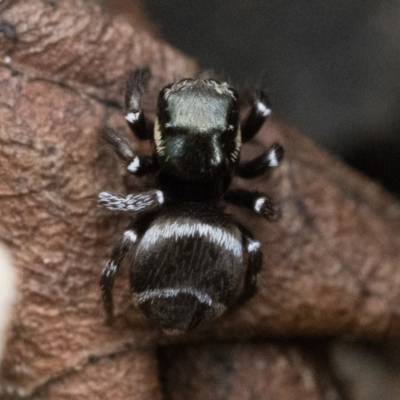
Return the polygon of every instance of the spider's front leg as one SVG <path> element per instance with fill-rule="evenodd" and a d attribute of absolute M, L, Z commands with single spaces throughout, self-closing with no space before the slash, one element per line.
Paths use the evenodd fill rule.
<path fill-rule="evenodd" d="M 250 179 L 261 176 L 269 170 L 278 167 L 283 158 L 284 150 L 282 146 L 278 143 L 274 143 L 270 148 L 265 151 L 258 157 L 253 160 L 239 164 L 238 168 L 235 172 L 236 175 L 246 179 Z M 271 113 L 271 111 L 268 99 L 264 92 L 260 92 L 259 95 L 252 105 L 249 115 L 243 123 L 241 128 L 242 136 L 242 143 L 245 143 L 251 140 L 257 134 L 267 118 Z"/>
<path fill-rule="evenodd" d="M 242 134 L 242 143 L 250 142 L 259 131 L 261 127 L 271 113 L 271 110 L 268 98 L 265 92 L 261 91 L 258 95 L 253 104 L 251 108 L 248 116 L 242 124 L 241 130 Z"/>
<path fill-rule="evenodd" d="M 146 89 L 151 73 L 149 68 L 145 67 L 143 68 L 138 68 L 131 73 L 127 81 L 125 93 L 125 105 L 126 113 L 125 118 L 132 132 L 141 140 L 149 140 L 152 138 L 153 130 L 153 124 L 146 117 L 141 109 L 141 99 L 143 94 Z"/>

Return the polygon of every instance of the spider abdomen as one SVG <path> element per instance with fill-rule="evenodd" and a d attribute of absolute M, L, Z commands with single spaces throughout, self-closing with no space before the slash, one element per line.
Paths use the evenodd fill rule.
<path fill-rule="evenodd" d="M 184 330 L 194 327 L 203 320 L 215 318 L 234 302 L 243 282 L 243 248 L 240 231 L 227 215 L 222 214 L 219 209 L 205 208 L 203 203 L 189 203 L 185 206 L 181 206 L 178 215 L 176 210 L 167 208 L 153 222 L 148 228 L 138 246 L 131 268 L 131 284 L 134 302 L 140 307 L 151 320 L 156 321 L 163 329 Z"/>

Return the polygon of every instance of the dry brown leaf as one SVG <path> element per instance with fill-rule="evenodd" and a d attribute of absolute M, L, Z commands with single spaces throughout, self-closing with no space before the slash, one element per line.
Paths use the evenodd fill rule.
<path fill-rule="evenodd" d="M 245 344 L 217 344 L 194 347 L 171 346 L 161 351 L 161 368 L 163 372 L 162 379 L 168 399 L 175 400 L 201 400 L 205 399 L 224 400 L 280 399 L 285 400 L 338 400 L 340 396 L 338 391 L 333 384 L 334 380 L 327 366 L 327 361 L 319 346 L 308 345 L 301 346 L 288 343 L 278 344 L 247 343 Z"/>
<path fill-rule="evenodd" d="M 96 195 L 102 190 L 124 191 L 120 170 L 99 139 L 97 128 L 106 122 L 128 136 L 121 112 L 116 106 L 121 98 L 127 73 L 138 66 L 150 65 L 154 76 L 151 85 L 153 96 L 146 104 L 153 104 L 155 89 L 164 83 L 197 73 L 195 63 L 167 45 L 105 13 L 95 1 L 72 0 L 56 1 L 3 1 L 0 5 L 0 238 L 9 248 L 20 274 L 19 299 L 3 367 L 3 392 L 43 399 L 161 398 L 155 352 L 157 343 L 205 340 L 263 338 L 282 335 L 341 335 L 372 338 L 399 337 L 398 310 L 400 306 L 400 205 L 378 186 L 326 154 L 294 130 L 273 118 L 264 127 L 258 143 L 265 146 L 278 139 L 286 148 L 286 160 L 268 181 L 265 177 L 251 182 L 237 181 L 237 185 L 261 189 L 281 202 L 284 216 L 278 223 L 270 224 L 243 210 L 230 208 L 262 243 L 264 266 L 260 277 L 259 294 L 237 312 L 183 337 L 166 338 L 149 325 L 142 314 L 130 305 L 128 285 L 122 276 L 116 284 L 117 315 L 115 327 L 105 327 L 98 287 L 99 275 L 116 235 L 121 231 L 124 222 L 96 208 Z M 247 147 L 247 155 L 258 150 L 256 144 Z"/>

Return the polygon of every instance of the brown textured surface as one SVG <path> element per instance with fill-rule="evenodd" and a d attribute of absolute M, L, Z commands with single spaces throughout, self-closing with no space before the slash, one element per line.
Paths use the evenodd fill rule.
<path fill-rule="evenodd" d="M 116 171 L 113 159 L 102 150 L 97 129 L 113 112 L 100 99 L 121 98 L 128 71 L 139 65 L 153 65 L 154 82 L 173 80 L 175 75 L 192 75 L 195 71 L 195 64 L 165 44 L 156 41 L 144 33 L 136 34 L 131 27 L 102 13 L 96 2 L 67 0 L 60 2 L 35 1 L 25 2 L 0 2 L 1 24 L 14 27 L 15 37 L 11 28 L 0 34 L 0 204 L 0 238 L 8 246 L 20 275 L 20 297 L 3 366 L 3 391 L 23 395 L 37 392 L 57 380 L 57 390 L 62 390 L 63 382 L 76 383 L 77 370 L 89 375 L 97 367 L 87 365 L 91 356 L 107 358 L 109 354 L 123 353 L 126 344 L 130 344 L 129 357 L 135 359 L 135 353 L 148 349 L 150 359 L 154 346 L 151 337 L 138 327 L 118 330 L 105 326 L 99 297 L 98 282 L 109 244 L 118 228 L 111 218 L 101 215 L 96 206 L 96 195 L 102 189 L 112 187 Z M 126 361 L 121 361 L 120 368 L 129 378 L 120 383 L 120 398 L 152 398 L 151 376 L 155 376 L 155 357 L 151 363 L 143 363 L 141 375 Z M 104 374 L 91 374 L 93 381 L 104 387 Z M 147 375 L 149 382 L 143 385 L 142 376 Z M 94 398 L 110 398 L 106 391 L 103 396 Z M 61 395 L 52 398 L 70 398 Z M 119 179 L 114 186 L 122 185 Z"/>
<path fill-rule="evenodd" d="M 147 400 L 159 400 L 163 399 L 158 381 L 158 367 L 154 353 L 149 351 L 136 351 L 132 352 L 125 352 L 98 359 L 94 358 L 90 359 L 89 363 L 73 372 L 52 380 L 49 384 L 45 385 L 36 393 L 34 398 L 38 400 L 53 400 L 57 399 L 84 400 L 120 399 Z"/>
<path fill-rule="evenodd" d="M 288 344 L 283 345 L 271 344 L 240 344 L 228 345 L 217 344 L 185 348 L 172 346 L 161 351 L 161 368 L 163 372 L 163 387 L 171 400 L 201 400 L 205 399 L 222 400 L 251 400 L 255 399 L 272 400 L 278 399 L 287 400 L 336 400 L 340 398 L 339 394 L 332 384 L 332 378 L 327 370 L 322 365 L 326 362 L 318 347 L 301 347 Z"/>
<path fill-rule="evenodd" d="M 9 56 L 13 64 L 22 63 L 46 74 L 50 79 L 73 84 L 77 82 L 87 85 L 87 91 L 96 96 L 104 95 L 109 100 L 113 98 L 119 101 L 124 87 L 127 72 L 138 66 L 151 65 L 153 74 L 163 80 L 171 81 L 177 77 L 191 75 L 196 69 L 195 63 L 162 42 L 154 40 L 151 35 L 141 30 L 136 30 L 119 18 L 113 18 L 102 10 L 97 1 L 89 0 L 46 1 L 35 0 L 27 2 L 20 0 L 0 0 L 1 24 L 0 45 L 2 58 Z"/>
<path fill-rule="evenodd" d="M 251 182 L 237 181 L 238 185 L 264 190 L 283 204 L 283 219 L 277 223 L 270 224 L 243 210 L 231 209 L 262 243 L 265 263 L 260 277 L 259 294 L 237 312 L 185 337 L 165 338 L 149 327 L 141 314 L 130 306 L 126 280 L 118 279 L 116 290 L 118 319 L 114 328 L 104 326 L 98 287 L 99 275 L 116 233 L 121 231 L 120 221 L 96 208 L 96 195 L 101 190 L 124 190 L 117 164 L 100 143 L 96 128 L 105 122 L 127 133 L 122 115 L 109 100 L 121 99 L 126 73 L 139 65 L 151 65 L 153 72 L 152 88 L 177 76 L 193 75 L 196 69 L 193 62 L 145 33 L 138 33 L 120 20 L 111 19 L 92 1 L 65 0 L 61 2 L 32 0 L 0 3 L 0 165 L 0 240 L 7 245 L 20 272 L 20 297 L 3 367 L 3 391 L 45 399 L 79 398 L 64 391 L 69 386 L 83 388 L 82 398 L 108 398 L 118 379 L 119 398 L 157 398 L 156 366 L 152 354 L 156 342 L 191 340 L 240 339 L 276 335 L 331 334 L 368 337 L 400 337 L 399 315 L 400 309 L 400 206 L 376 185 L 331 158 L 294 130 L 272 118 L 265 126 L 259 140 L 264 146 L 278 139 L 287 148 L 285 161 L 269 180 L 262 178 Z M 102 395 L 91 391 L 96 383 L 110 387 Z M 135 363 L 136 357 L 144 361 L 139 373 Z M 254 145 L 249 145 L 244 154 L 260 150 Z M 101 360 L 92 366 L 93 355 Z M 104 382 L 108 369 L 110 382 Z M 116 363 L 108 361 L 115 354 Z"/>
<path fill-rule="evenodd" d="M 137 29 L 143 30 L 150 31 L 153 35 L 158 36 L 159 27 L 157 23 L 148 18 L 146 6 L 141 1 L 137 0 L 130 0 L 129 2 L 125 0 L 102 0 L 107 11 L 115 15 L 123 15 L 126 20 Z"/>

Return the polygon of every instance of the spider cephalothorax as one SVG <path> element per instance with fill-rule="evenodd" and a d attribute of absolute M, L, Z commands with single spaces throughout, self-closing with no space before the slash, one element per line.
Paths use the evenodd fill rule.
<path fill-rule="evenodd" d="M 199 80 L 185 79 L 163 88 L 159 93 L 157 116 L 153 126 L 145 117 L 140 109 L 140 99 L 149 75 L 148 69 L 140 69 L 131 74 L 126 91 L 126 120 L 138 139 L 154 141 L 156 153 L 146 157 L 135 155 L 129 144 L 108 127 L 104 136 L 127 166 L 128 171 L 136 175 L 155 174 L 156 187 L 152 190 L 120 196 L 107 192 L 99 193 L 99 204 L 111 210 L 125 211 L 132 221 L 115 247 L 102 275 L 100 283 L 106 312 L 111 319 L 113 311 L 112 292 L 114 280 L 123 259 L 128 255 L 130 263 L 130 279 L 133 302 L 156 324 L 167 331 L 184 331 L 197 326 L 200 322 L 215 318 L 231 307 L 250 298 L 255 293 L 257 276 L 262 262 L 260 244 L 254 240 L 250 232 L 222 210 L 221 200 L 252 209 L 266 219 L 275 220 L 280 212 L 263 193 L 228 189 L 234 175 L 249 179 L 260 176 L 270 169 L 278 166 L 283 156 L 283 147 L 276 143 L 254 160 L 239 164 L 240 146 L 254 137 L 271 111 L 263 92 L 255 101 L 246 120 L 240 125 L 237 92 L 226 84 L 213 80 Z"/>

